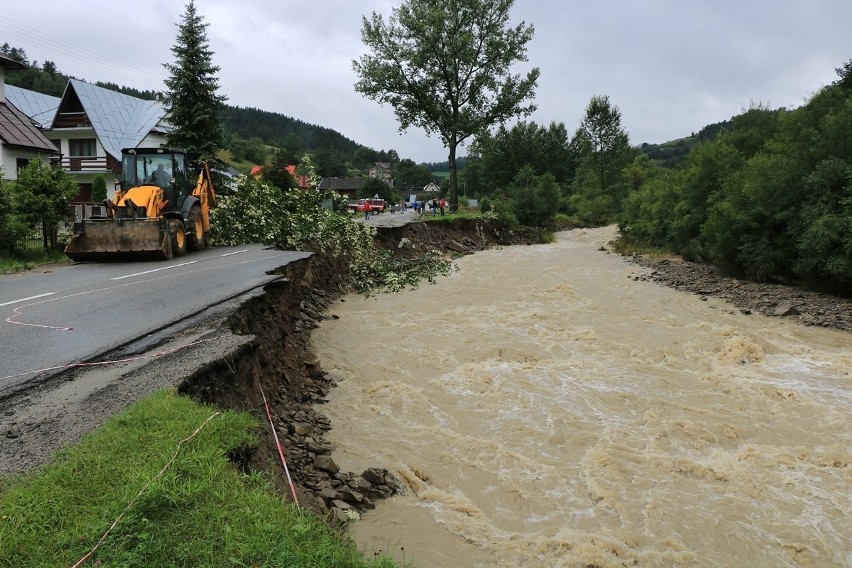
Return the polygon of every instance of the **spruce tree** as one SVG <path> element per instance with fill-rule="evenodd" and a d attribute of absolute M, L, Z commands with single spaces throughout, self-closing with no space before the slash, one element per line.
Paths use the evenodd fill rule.
<path fill-rule="evenodd" d="M 188 163 L 195 165 L 199 160 L 207 161 L 211 168 L 222 165 L 215 155 L 224 142 L 224 130 L 222 122 L 222 115 L 227 97 L 217 94 L 219 83 L 216 74 L 221 68 L 212 64 L 212 54 L 206 35 L 207 25 L 197 12 L 194 0 L 189 0 L 179 24 L 176 41 L 171 50 L 175 57 L 175 64 L 164 64 L 171 76 L 165 81 L 168 90 L 164 99 L 169 109 L 169 119 L 173 129 L 167 136 L 168 143 L 171 147 L 185 149 Z"/>

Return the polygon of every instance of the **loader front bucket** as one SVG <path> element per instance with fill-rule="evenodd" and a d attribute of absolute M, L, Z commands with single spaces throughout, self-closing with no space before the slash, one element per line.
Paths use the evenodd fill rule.
<path fill-rule="evenodd" d="M 116 220 L 104 219 L 102 220 L 88 220 L 75 224 L 75 234 L 63 252 L 74 261 L 134 259 L 170 259 L 173 255 L 172 243 L 166 219 L 134 219 Z"/>

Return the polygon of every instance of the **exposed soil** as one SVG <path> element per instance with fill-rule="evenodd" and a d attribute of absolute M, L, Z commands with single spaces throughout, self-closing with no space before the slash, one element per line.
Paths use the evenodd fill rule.
<path fill-rule="evenodd" d="M 101 377 L 102 388 L 81 390 L 73 398 L 56 393 L 78 382 L 70 374 L 54 387 L 31 391 L 0 402 L 0 475 L 28 469 L 50 461 L 58 448 L 74 442 L 128 404 L 159 388 L 174 386 L 182 393 L 220 408 L 250 411 L 259 418 L 261 443 L 257 447 L 233 449 L 231 457 L 242 469 L 269 471 L 283 497 L 291 493 L 267 419 L 262 397 L 267 398 L 300 504 L 335 523 L 345 521 L 347 509 L 364 510 L 374 507 L 374 501 L 403 489 L 391 473 L 374 467 L 363 472 L 342 472 L 331 457 L 332 449 L 324 434 L 333 426 L 321 412 L 325 397 L 335 383 L 323 372 L 310 348 L 310 333 L 326 315 L 329 307 L 345 293 L 342 261 L 315 256 L 289 264 L 279 270 L 287 278 L 266 287 L 264 293 L 247 299 L 219 319 L 211 318 L 206 329 L 188 330 L 174 341 L 190 342 L 200 337 L 216 336 L 215 348 L 187 350 L 116 377 Z M 652 271 L 640 270 L 632 278 L 647 279 L 692 293 L 723 298 L 744 311 L 796 318 L 798 322 L 852 331 L 852 301 L 781 286 L 743 282 L 721 276 L 713 268 L 673 259 L 654 259 L 634 255 L 626 259 Z M 400 226 L 377 227 L 376 246 L 398 251 L 397 245 L 404 237 L 414 246 L 404 254 L 417 255 L 435 249 L 452 254 L 467 254 L 498 245 L 538 243 L 538 233 L 509 233 L 496 226 L 458 218 L 452 222 L 432 223 L 413 222 Z M 180 361 L 182 373 L 174 373 L 176 361 Z"/>

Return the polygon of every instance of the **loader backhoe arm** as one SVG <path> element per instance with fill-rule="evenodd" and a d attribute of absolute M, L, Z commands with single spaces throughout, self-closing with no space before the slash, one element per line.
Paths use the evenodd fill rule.
<path fill-rule="evenodd" d="M 202 162 L 201 167 L 196 186 L 191 194 L 198 198 L 201 206 L 201 213 L 204 232 L 209 231 L 210 226 L 209 215 L 209 209 L 216 206 L 216 196 L 213 188 L 212 179 L 207 162 Z"/>

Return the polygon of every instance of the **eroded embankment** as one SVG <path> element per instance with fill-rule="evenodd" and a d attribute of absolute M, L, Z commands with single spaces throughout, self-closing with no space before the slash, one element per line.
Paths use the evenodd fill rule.
<path fill-rule="evenodd" d="M 265 293 L 246 302 L 230 319 L 228 325 L 234 333 L 255 336 L 249 348 L 234 356 L 214 362 L 181 383 L 180 392 L 217 407 L 251 412 L 267 424 L 263 395 L 268 401 L 278 437 L 281 441 L 300 504 L 333 521 L 345 521 L 347 509 L 363 510 L 372 508 L 375 499 L 391 496 L 401 488 L 388 470 L 374 468 L 358 473 L 341 471 L 331 458 L 332 448 L 324 435 L 332 426 L 321 410 L 324 398 L 334 384 L 319 366 L 310 348 L 310 335 L 332 303 L 345 293 L 345 261 L 316 255 L 307 259 L 291 263 L 279 271 L 287 278 L 265 288 Z M 377 246 L 409 256 L 440 251 L 449 254 L 466 254 L 496 245 L 538 242 L 538 233 L 510 233 L 495 225 L 474 220 L 458 219 L 452 222 L 411 224 L 395 228 L 378 228 L 375 242 Z M 269 427 L 259 431 L 261 442 L 257 447 L 236 449 L 231 457 L 245 469 L 270 471 L 281 494 L 287 495 L 291 492 Z M 398 248 L 401 239 L 407 239 L 411 247 Z"/>

